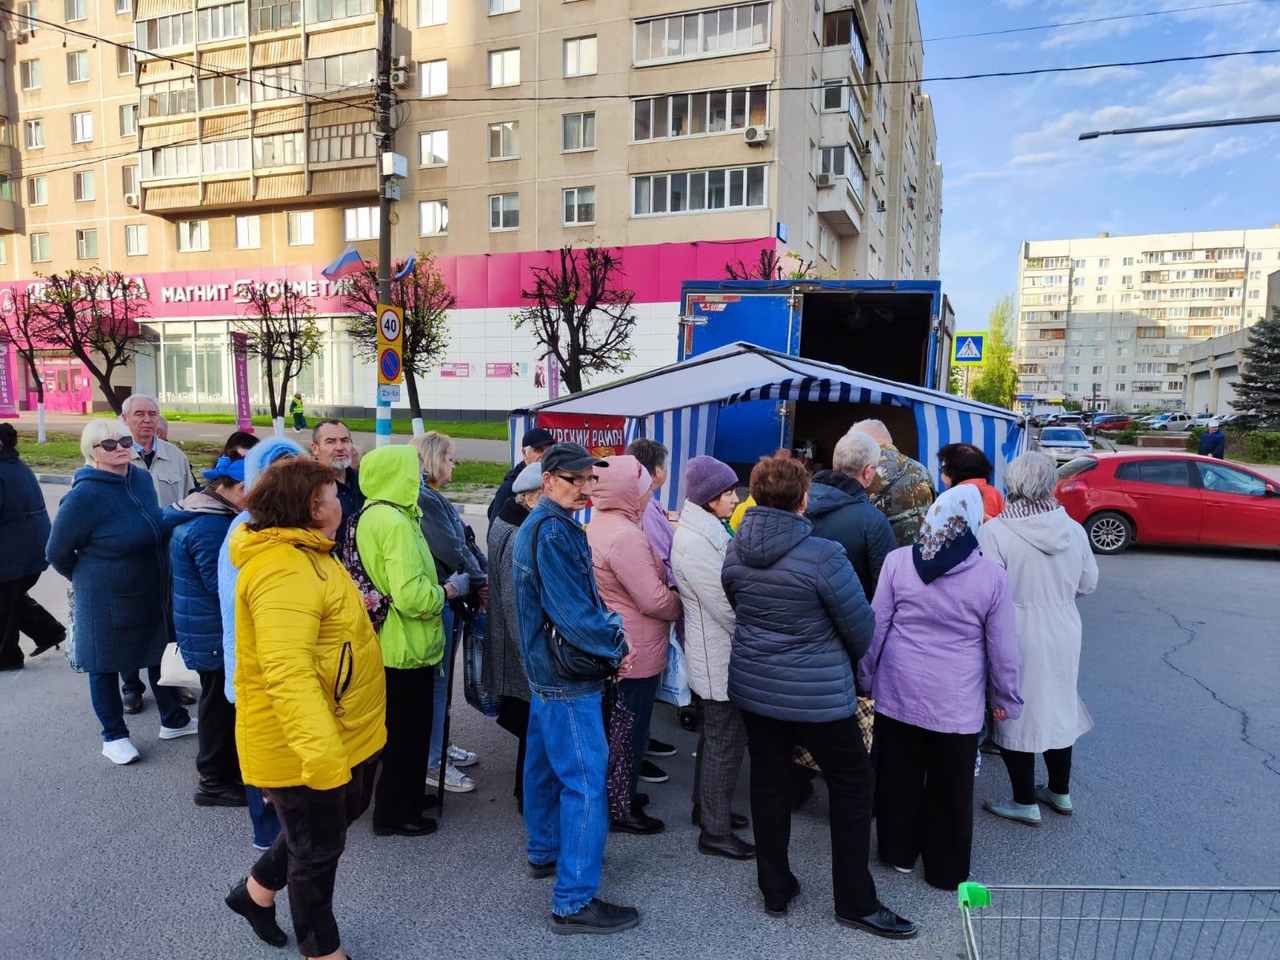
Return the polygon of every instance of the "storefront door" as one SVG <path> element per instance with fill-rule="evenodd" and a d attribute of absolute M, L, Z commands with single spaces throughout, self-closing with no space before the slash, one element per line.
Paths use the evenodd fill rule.
<path fill-rule="evenodd" d="M 90 408 L 92 396 L 91 378 L 83 364 L 73 358 L 49 358 L 41 363 L 45 390 L 46 411 L 83 414 Z M 37 399 L 33 391 L 29 397 L 29 408 L 35 409 Z"/>

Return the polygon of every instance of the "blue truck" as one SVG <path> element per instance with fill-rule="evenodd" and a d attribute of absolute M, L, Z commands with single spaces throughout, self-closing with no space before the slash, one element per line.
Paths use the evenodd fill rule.
<path fill-rule="evenodd" d="M 954 314 L 939 281 L 911 280 L 728 280 L 724 281 L 687 281 L 682 285 L 679 356 L 682 361 L 740 340 L 800 357 L 839 365 L 881 379 L 939 390 L 946 388 L 955 326 Z M 916 425 L 909 411 L 877 405 L 760 401 L 741 402 L 720 412 L 715 455 L 745 475 L 759 457 L 781 447 L 800 450 L 816 464 L 830 464 L 833 445 L 855 420 L 873 416 L 884 421 L 894 436 L 897 447 L 910 454 L 915 448 Z"/>

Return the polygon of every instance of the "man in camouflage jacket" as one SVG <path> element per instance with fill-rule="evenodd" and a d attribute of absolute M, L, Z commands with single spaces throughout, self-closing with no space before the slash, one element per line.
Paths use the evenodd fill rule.
<path fill-rule="evenodd" d="M 899 546 L 907 546 L 915 543 L 924 517 L 936 496 L 933 484 L 923 465 L 900 452 L 893 444 L 891 435 L 883 423 L 877 420 L 864 420 L 855 424 L 850 430 L 864 433 L 881 445 L 881 455 L 876 475 L 867 489 L 871 502 L 887 516 Z"/>

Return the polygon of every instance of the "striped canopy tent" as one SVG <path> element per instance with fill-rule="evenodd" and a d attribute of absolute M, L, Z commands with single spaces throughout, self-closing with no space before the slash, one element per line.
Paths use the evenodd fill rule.
<path fill-rule="evenodd" d="M 514 411 L 508 416 L 512 463 L 520 459 L 519 440 L 542 412 L 625 417 L 625 441 L 644 436 L 665 444 L 671 452 L 670 476 L 659 497 L 666 510 L 679 511 L 684 501 L 684 467 L 689 459 L 714 452 L 718 412 L 728 405 L 757 400 L 857 403 L 898 407 L 912 411 L 917 429 L 919 458 L 938 481 L 937 449 L 952 442 L 972 443 L 982 449 L 996 468 L 995 484 L 1002 487 L 1005 465 L 1026 448 L 1026 435 L 1021 416 L 1011 411 L 936 391 L 868 376 L 833 364 L 787 355 L 741 341 L 680 362 L 574 394 Z"/>

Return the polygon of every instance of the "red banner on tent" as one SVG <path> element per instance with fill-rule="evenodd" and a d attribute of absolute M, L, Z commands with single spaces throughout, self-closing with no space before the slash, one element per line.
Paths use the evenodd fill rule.
<path fill-rule="evenodd" d="M 549 412 L 540 412 L 537 418 L 537 425 L 550 431 L 558 442 L 571 442 L 580 444 L 599 457 L 604 457 L 622 454 L 625 448 L 624 431 L 625 418 L 620 416 L 585 415 L 581 414 L 560 414 Z"/>

